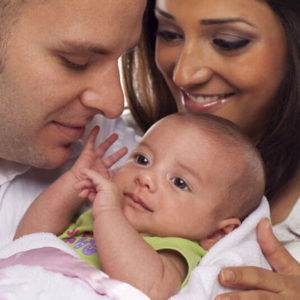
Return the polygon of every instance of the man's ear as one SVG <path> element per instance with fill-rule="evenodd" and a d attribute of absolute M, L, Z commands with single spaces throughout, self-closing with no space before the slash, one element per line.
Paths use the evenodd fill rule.
<path fill-rule="evenodd" d="M 209 250 L 214 244 L 220 240 L 226 235 L 231 232 L 235 229 L 240 226 L 241 222 L 239 219 L 235 218 L 230 218 L 220 221 L 218 224 L 215 231 L 209 236 L 204 238 L 199 241 L 199 243 L 205 250 Z"/>

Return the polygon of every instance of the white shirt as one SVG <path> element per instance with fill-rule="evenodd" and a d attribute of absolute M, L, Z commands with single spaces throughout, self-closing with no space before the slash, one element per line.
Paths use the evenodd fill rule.
<path fill-rule="evenodd" d="M 45 170 L 33 168 L 8 161 L 0 159 L 0 248 L 12 240 L 18 224 L 29 206 L 37 196 L 59 176 L 69 168 L 73 163 L 82 147 L 83 142 L 78 142 L 74 147 L 74 152 L 70 160 L 61 168 L 54 170 Z M 127 126 L 123 119 L 109 120 L 99 115 L 94 118 L 93 124 L 91 124 L 87 130 L 87 134 L 95 124 L 100 125 L 100 132 L 97 138 L 97 144 L 104 140 L 107 136 L 114 132 L 118 134 L 119 138 L 110 149 L 107 154 L 111 153 L 124 146 L 127 146 L 130 154 L 139 139 L 132 128 Z M 118 166 L 123 163 L 126 158 L 125 156 L 115 165 Z"/>

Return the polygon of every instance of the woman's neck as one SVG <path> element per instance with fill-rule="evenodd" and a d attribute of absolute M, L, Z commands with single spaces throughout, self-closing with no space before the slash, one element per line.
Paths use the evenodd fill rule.
<path fill-rule="evenodd" d="M 293 178 L 273 196 L 271 200 L 270 199 L 271 218 L 273 225 L 280 223 L 285 220 L 291 211 L 296 202 L 300 196 L 300 168 Z"/>

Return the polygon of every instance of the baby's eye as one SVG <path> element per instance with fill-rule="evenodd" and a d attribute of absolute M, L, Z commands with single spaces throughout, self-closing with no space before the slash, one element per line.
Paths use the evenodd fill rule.
<path fill-rule="evenodd" d="M 227 40 L 225 39 L 215 38 L 214 40 L 213 38 L 213 43 L 218 47 L 223 50 L 227 51 L 236 50 L 245 46 L 249 44 L 250 40 L 248 39 Z"/>
<path fill-rule="evenodd" d="M 136 163 L 141 165 L 148 166 L 149 164 L 149 160 L 144 156 L 140 154 L 136 154 L 135 157 L 135 159 Z"/>
<path fill-rule="evenodd" d="M 171 182 L 177 187 L 180 189 L 185 190 L 190 190 L 189 186 L 188 186 L 184 180 L 178 177 L 173 177 L 172 179 L 171 177 Z"/>

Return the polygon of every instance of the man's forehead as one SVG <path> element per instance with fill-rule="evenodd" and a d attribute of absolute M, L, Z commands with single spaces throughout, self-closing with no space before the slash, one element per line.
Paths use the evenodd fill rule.
<path fill-rule="evenodd" d="M 44 36 L 43 40 L 57 44 L 67 51 L 79 53 L 84 52 L 91 52 L 99 54 L 107 54 L 107 52 L 124 52 L 136 45 L 141 31 L 141 24 L 144 8 L 144 1 L 138 0 L 120 0 L 116 1 L 96 0 L 67 0 L 32 0 L 37 4 L 33 6 L 30 0 L 25 7 L 22 14 L 22 22 L 26 21 L 31 23 L 31 27 L 35 27 L 36 36 Z"/>

